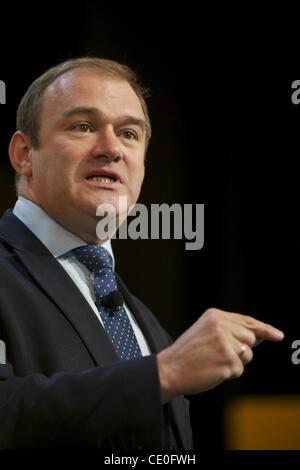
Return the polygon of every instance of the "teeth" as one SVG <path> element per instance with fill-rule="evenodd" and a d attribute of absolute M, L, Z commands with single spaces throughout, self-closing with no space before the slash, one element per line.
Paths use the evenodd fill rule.
<path fill-rule="evenodd" d="M 115 179 L 111 177 L 94 176 L 90 176 L 92 177 L 88 177 L 88 180 L 96 181 L 98 182 L 111 183 L 115 181 Z"/>

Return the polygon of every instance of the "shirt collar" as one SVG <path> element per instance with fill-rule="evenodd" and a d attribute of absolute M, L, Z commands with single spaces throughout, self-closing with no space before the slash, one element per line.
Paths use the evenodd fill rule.
<path fill-rule="evenodd" d="M 23 197 L 19 197 L 13 210 L 13 214 L 27 226 L 33 233 L 47 248 L 55 258 L 57 258 L 76 248 L 87 244 L 86 242 L 67 230 L 55 221 L 40 207 L 34 203 Z M 113 271 L 115 268 L 115 262 L 110 239 L 101 245 L 108 250 L 112 257 L 113 261 Z"/>

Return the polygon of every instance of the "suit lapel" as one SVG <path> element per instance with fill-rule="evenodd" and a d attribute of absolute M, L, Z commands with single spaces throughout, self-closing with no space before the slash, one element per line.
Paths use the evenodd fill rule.
<path fill-rule="evenodd" d="M 72 280 L 58 262 L 48 250 L 32 233 L 25 225 L 16 218 L 13 214 L 10 213 L 1 220 L 0 229 L 0 237 L 6 244 L 11 246 L 16 256 L 25 267 L 36 283 L 53 301 L 75 329 L 89 351 L 96 365 L 118 361 L 118 357 L 107 334 L 86 300 Z"/>

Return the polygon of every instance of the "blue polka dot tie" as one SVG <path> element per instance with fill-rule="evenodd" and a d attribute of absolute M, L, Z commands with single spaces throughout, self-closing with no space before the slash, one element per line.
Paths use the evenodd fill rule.
<path fill-rule="evenodd" d="M 116 279 L 112 269 L 112 258 L 107 249 L 96 244 L 94 245 L 88 245 L 77 248 L 72 251 L 81 263 L 85 265 L 93 274 L 93 287 L 95 295 L 96 303 L 98 309 L 104 326 L 109 336 L 116 351 L 121 359 L 133 359 L 141 356 L 141 352 L 131 324 L 127 314 L 123 306 L 116 309 L 112 312 L 101 302 L 105 297 L 111 293 L 118 290 Z"/>

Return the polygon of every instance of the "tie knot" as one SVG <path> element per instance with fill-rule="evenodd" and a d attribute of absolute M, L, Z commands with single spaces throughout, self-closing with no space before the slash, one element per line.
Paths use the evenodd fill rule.
<path fill-rule="evenodd" d="M 90 271 L 94 272 L 98 271 L 103 268 L 107 268 L 112 270 L 112 258 L 110 254 L 107 249 L 97 244 L 87 245 L 74 249 L 73 252 L 80 262 L 84 264 Z"/>

